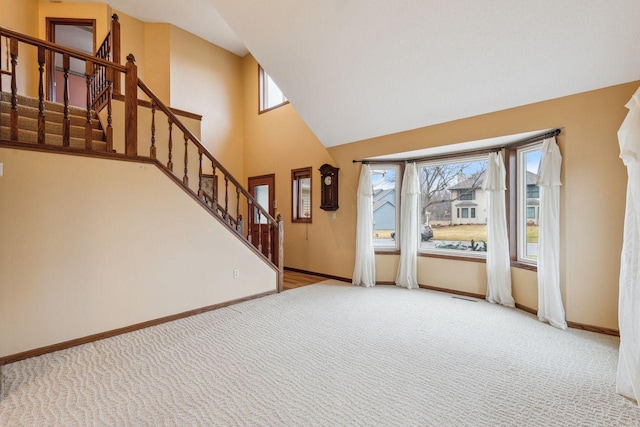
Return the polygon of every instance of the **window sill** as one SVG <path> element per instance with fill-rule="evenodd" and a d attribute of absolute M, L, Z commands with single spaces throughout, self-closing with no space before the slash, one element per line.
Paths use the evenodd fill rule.
<path fill-rule="evenodd" d="M 513 267 L 531 271 L 537 272 L 537 265 L 533 264 L 526 263 L 519 261 L 512 260 L 511 263 L 511 267 Z"/>
<path fill-rule="evenodd" d="M 486 263 L 486 256 L 477 256 L 463 255 L 443 253 L 429 252 L 418 252 L 418 256 L 421 257 L 436 258 L 453 260 L 466 261 L 473 262 Z"/>
<path fill-rule="evenodd" d="M 285 101 L 285 102 L 278 104 L 268 108 L 262 109 L 259 112 L 259 114 L 261 114 L 274 110 L 283 106 L 289 104 L 289 101 Z"/>
<path fill-rule="evenodd" d="M 380 248 L 376 248 L 374 251 L 375 255 L 400 255 L 400 250 L 398 249 L 392 248 L 386 249 Z"/>

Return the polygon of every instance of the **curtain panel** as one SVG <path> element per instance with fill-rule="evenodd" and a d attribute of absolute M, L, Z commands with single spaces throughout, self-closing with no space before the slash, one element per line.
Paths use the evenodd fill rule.
<path fill-rule="evenodd" d="M 408 163 L 405 168 L 402 185 L 401 198 L 400 235 L 400 259 L 396 281 L 396 285 L 410 289 L 418 288 L 417 273 L 417 255 L 420 230 L 418 224 L 418 208 L 420 192 L 420 185 L 416 163 Z"/>
<path fill-rule="evenodd" d="M 487 292 L 486 297 L 487 301 L 514 308 L 515 304 L 512 294 L 508 233 L 507 228 L 505 193 L 506 187 L 506 171 L 501 153 L 490 153 L 488 159 L 486 177 L 482 188 L 488 192 L 487 241 L 487 256 L 486 260 L 487 280 Z"/>
<path fill-rule="evenodd" d="M 543 140 L 542 152 L 537 183 L 540 188 L 540 205 L 537 274 L 538 272 L 538 315 L 539 319 L 563 330 L 567 328 L 560 290 L 560 274 L 559 270 L 560 252 L 560 240 L 559 221 L 560 207 L 559 198 L 561 182 L 560 177 L 562 158 L 554 137 Z"/>
<path fill-rule="evenodd" d="M 356 237 L 356 254 L 352 284 L 367 287 L 375 286 L 375 252 L 373 242 L 373 191 L 371 181 L 371 171 L 369 165 L 363 164 L 362 166 L 357 194 L 357 214 Z"/>

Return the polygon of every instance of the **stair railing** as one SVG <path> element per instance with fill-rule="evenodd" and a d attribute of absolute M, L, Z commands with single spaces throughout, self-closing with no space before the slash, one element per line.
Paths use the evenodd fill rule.
<path fill-rule="evenodd" d="M 137 67 L 133 55 L 129 55 L 125 66 L 62 46 L 19 33 L 0 26 L 0 41 L 5 38 L 10 59 L 8 69 L 0 73 L 0 78 L 9 76 L 10 82 L 10 102 L 9 139 L 0 141 L 16 147 L 28 148 L 34 145 L 21 142 L 18 127 L 20 115 L 17 78 L 17 72 L 20 43 L 36 47 L 38 70 L 38 123 L 37 146 L 49 149 L 54 147 L 46 143 L 45 122 L 46 111 L 44 77 L 45 59 L 57 53 L 62 55 L 64 79 L 64 112 L 62 120 L 63 135 L 62 150 L 66 152 L 81 152 L 93 155 L 101 154 L 92 150 L 93 98 L 91 94 L 91 85 L 96 67 L 103 67 L 106 71 L 106 152 L 102 155 L 154 163 L 204 207 L 208 210 L 278 271 L 278 291 L 283 290 L 283 222 L 280 214 L 275 220 L 211 153 L 177 116 L 137 76 Z M 86 63 L 86 101 L 85 146 L 81 148 L 70 147 L 70 138 L 69 71 L 72 57 Z M 124 73 L 124 153 L 116 153 L 113 149 L 113 96 L 116 77 L 120 73 Z M 148 156 L 138 154 L 138 140 L 139 130 L 141 135 L 149 135 Z M 138 89 L 151 100 L 150 112 L 140 109 L 138 98 Z M 166 127 L 157 124 L 162 122 L 166 123 Z M 139 129 L 139 121 L 145 126 Z M 244 217 L 249 219 L 246 225 Z"/>
<path fill-rule="evenodd" d="M 281 215 L 274 219 L 213 155 L 204 147 L 200 141 L 176 115 L 172 110 L 163 103 L 143 81 L 137 78 L 137 86 L 151 101 L 151 118 L 148 122 L 148 147 L 149 157 L 156 160 L 159 166 L 204 206 L 224 222 L 248 243 L 254 247 L 271 263 L 280 271 L 279 290 L 282 286 L 282 266 L 283 224 Z M 135 58 L 131 54 L 127 58 L 127 69 L 132 69 Z M 159 136 L 159 123 L 166 123 L 161 143 Z M 129 90 L 129 83 L 125 83 L 125 90 Z"/>
<path fill-rule="evenodd" d="M 119 18 L 117 14 L 112 14 L 111 30 L 108 32 L 100 46 L 96 51 L 95 56 L 97 58 L 120 64 L 121 55 L 120 44 L 121 39 Z M 99 112 L 106 106 L 108 95 L 109 83 L 107 73 L 107 68 L 102 66 L 94 66 L 90 89 L 92 100 L 92 109 Z M 121 82 L 120 75 L 117 71 L 114 76 L 113 85 L 113 94 L 121 94 Z"/>
<path fill-rule="evenodd" d="M 45 41 L 4 28 L 0 26 L 0 38 L 5 37 L 8 41 L 8 51 L 10 58 L 10 64 L 8 72 L 10 79 L 10 98 L 9 141 L 19 142 L 19 131 L 18 127 L 19 113 L 17 73 L 20 43 L 36 47 L 38 68 L 38 109 L 37 144 L 46 145 L 45 120 L 46 115 L 45 92 L 45 62 L 47 57 L 53 58 L 55 54 L 61 54 L 63 65 L 63 103 L 64 109 L 62 121 L 62 147 L 70 148 L 70 91 L 69 78 L 71 66 L 71 58 L 86 62 L 86 98 L 85 145 L 84 149 L 89 150 L 93 149 L 93 118 L 91 93 L 90 88 L 94 67 L 105 67 L 108 85 L 106 105 L 107 107 L 106 152 L 113 152 L 112 107 L 113 88 L 116 72 L 128 72 L 126 67 L 59 45 Z M 125 98 L 136 98 L 136 94 L 125 94 Z M 125 123 L 129 122 L 125 116 Z"/>

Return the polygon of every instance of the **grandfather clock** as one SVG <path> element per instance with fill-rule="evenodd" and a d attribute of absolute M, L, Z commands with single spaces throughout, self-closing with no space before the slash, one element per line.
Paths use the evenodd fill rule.
<path fill-rule="evenodd" d="M 321 176 L 321 203 L 320 208 L 327 211 L 335 211 L 339 208 L 338 203 L 338 173 L 339 169 L 328 164 L 324 164 L 319 169 Z"/>

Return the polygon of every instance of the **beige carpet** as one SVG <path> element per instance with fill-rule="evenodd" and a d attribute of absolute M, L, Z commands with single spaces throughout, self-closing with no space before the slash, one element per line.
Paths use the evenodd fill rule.
<path fill-rule="evenodd" d="M 345 425 L 415 426 L 595 426 L 640 425 L 640 409 L 614 392 L 618 338 L 575 330 L 561 331 L 539 322 L 535 317 L 518 310 L 456 298 L 429 290 L 406 290 L 384 285 L 369 289 L 346 286 L 314 285 L 63 351 L 4 366 L 5 393 L 0 406 L 0 424 L 4 426 L 184 426 L 241 425 L 264 426 Z"/>

